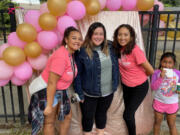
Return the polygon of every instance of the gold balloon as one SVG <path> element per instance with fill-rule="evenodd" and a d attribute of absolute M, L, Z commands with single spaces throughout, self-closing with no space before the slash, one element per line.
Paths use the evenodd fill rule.
<path fill-rule="evenodd" d="M 31 58 L 35 58 L 39 56 L 41 54 L 42 50 L 42 49 L 38 43 L 36 42 L 32 42 L 30 43 L 26 45 L 25 44 L 24 51 L 26 55 L 27 56 Z"/>
<path fill-rule="evenodd" d="M 72 0 L 66 0 L 67 3 L 71 1 Z"/>
<path fill-rule="evenodd" d="M 49 13 L 46 13 L 42 14 L 39 18 L 39 23 L 40 27 L 44 30 L 52 30 L 56 27 L 57 23 L 56 17 L 52 15 Z"/>
<path fill-rule="evenodd" d="M 100 4 L 98 0 L 89 0 L 87 3 L 86 8 L 87 14 L 92 15 L 94 15 L 98 13 L 99 11 L 100 13 L 101 8 Z"/>
<path fill-rule="evenodd" d="M 161 14 L 160 16 L 160 20 L 163 20 L 161 21 L 167 22 L 168 18 L 168 15 L 166 14 Z M 175 15 L 174 14 L 170 14 L 169 17 L 169 21 L 173 21 L 175 19 Z"/>
<path fill-rule="evenodd" d="M 86 6 L 88 1 L 89 0 L 78 0 L 80 1 Z"/>
<path fill-rule="evenodd" d="M 173 38 L 174 38 L 175 34 L 175 32 L 173 31 L 168 31 L 167 36 Z M 175 28 L 176 27 L 176 23 L 174 22 L 170 22 L 169 24 L 169 28 Z M 179 38 L 180 36 L 180 32 L 178 30 L 176 33 L 176 38 Z M 178 25 L 178 28 L 180 28 L 180 22 Z"/>
<path fill-rule="evenodd" d="M 137 0 L 137 2 L 136 6 L 138 9 L 138 10 L 142 11 L 146 11 L 152 8 L 154 4 L 154 0 Z"/>
<path fill-rule="evenodd" d="M 62 16 L 64 13 L 65 15 L 67 4 L 66 0 L 48 0 L 47 3 L 48 8 L 51 14 L 55 16 Z"/>
<path fill-rule="evenodd" d="M 16 32 L 19 38 L 23 41 L 27 42 L 31 42 L 35 40 L 37 36 L 37 33 L 35 28 L 30 24 L 26 23 L 21 23 L 23 24 L 19 24 L 16 30 Z"/>
<path fill-rule="evenodd" d="M 7 47 L 3 52 L 3 60 L 8 64 L 12 66 L 17 66 L 23 63 L 25 60 L 26 59 L 24 51 L 20 48 L 15 46 L 9 46 L 11 47 Z"/>

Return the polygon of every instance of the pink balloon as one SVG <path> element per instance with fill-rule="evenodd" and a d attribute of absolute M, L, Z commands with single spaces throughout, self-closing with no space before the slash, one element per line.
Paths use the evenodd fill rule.
<path fill-rule="evenodd" d="M 42 5 L 41 3 L 40 10 L 40 14 L 42 14 L 48 12 L 49 14 L 48 6 L 47 8 L 47 3 L 43 3 Z"/>
<path fill-rule="evenodd" d="M 123 0 L 122 3 L 123 10 L 127 10 L 125 11 L 130 10 L 131 10 L 135 8 L 136 6 L 136 4 L 137 0 Z"/>
<path fill-rule="evenodd" d="M 120 9 L 122 1 L 121 3 L 121 0 L 107 0 L 106 7 L 111 11 L 118 11 L 116 10 Z"/>
<path fill-rule="evenodd" d="M 8 46 L 9 48 L 9 44 L 6 43 L 0 46 L 0 57 L 2 57 L 3 52 Z"/>
<path fill-rule="evenodd" d="M 12 76 L 11 81 L 13 84 L 19 86 L 25 84 L 27 80 L 21 80 L 15 76 Z"/>
<path fill-rule="evenodd" d="M 149 15 L 143 15 L 143 21 L 143 26 L 147 24 L 149 21 Z M 140 15 L 139 14 L 140 20 L 141 22 L 141 18 L 142 16 Z"/>
<path fill-rule="evenodd" d="M 42 54 L 40 56 L 34 59 L 30 58 L 28 58 L 28 61 L 32 67 L 33 68 L 37 70 L 42 70 L 46 65 L 46 61 L 47 63 L 48 57 L 46 55 Z"/>
<path fill-rule="evenodd" d="M 63 35 L 56 29 L 54 31 L 56 34 L 58 38 L 58 44 L 61 44 L 63 39 Z"/>
<path fill-rule="evenodd" d="M 159 11 L 163 11 L 164 10 L 164 6 L 162 2 L 156 1 L 155 0 L 154 5 L 159 5 Z"/>
<path fill-rule="evenodd" d="M 18 79 L 23 80 L 28 80 L 32 75 L 32 71 L 33 73 L 31 65 L 27 62 L 25 62 L 19 66 L 15 67 L 14 70 L 14 74 Z"/>
<path fill-rule="evenodd" d="M 39 21 L 40 11 L 36 10 L 31 10 L 27 11 L 27 12 L 24 17 L 25 22 L 31 24 L 35 27 L 36 31 L 39 32 L 42 30 L 40 26 L 39 25 Z"/>
<path fill-rule="evenodd" d="M 14 69 L 13 71 L 13 67 L 10 66 L 4 62 L 5 61 L 0 60 L 0 80 L 6 80 L 10 79 L 13 74 Z"/>
<path fill-rule="evenodd" d="M 60 17 L 58 20 L 57 27 L 59 31 L 63 36 L 64 34 L 65 29 L 71 26 L 72 26 L 77 28 L 77 25 L 75 21 L 74 21 L 72 17 L 68 16 L 65 15 L 65 16 Z"/>
<path fill-rule="evenodd" d="M 8 37 L 8 44 L 12 46 L 16 46 L 21 48 L 25 48 L 24 47 L 26 44 L 27 43 L 23 41 L 19 39 L 19 38 L 16 33 L 17 32 L 13 32 L 9 34 Z"/>
<path fill-rule="evenodd" d="M 45 49 L 50 50 L 57 46 L 58 44 L 58 38 L 56 34 L 57 33 L 55 33 L 52 31 L 42 31 L 38 33 L 37 40 L 40 46 Z"/>
<path fill-rule="evenodd" d="M 0 87 L 3 86 L 4 86 L 11 80 L 9 79 L 5 80 L 0 80 Z"/>
<path fill-rule="evenodd" d="M 67 10 L 67 14 L 73 18 L 74 20 L 78 20 L 82 19 L 85 15 L 86 13 L 86 9 L 83 3 L 79 1 L 72 1 L 68 3 Z"/>
<path fill-rule="evenodd" d="M 100 6 L 101 6 L 101 10 L 105 8 L 107 1 L 108 0 L 99 0 Z"/>

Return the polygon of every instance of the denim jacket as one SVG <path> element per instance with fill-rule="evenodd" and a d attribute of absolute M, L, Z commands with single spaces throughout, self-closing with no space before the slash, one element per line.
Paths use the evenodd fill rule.
<path fill-rule="evenodd" d="M 81 48 L 80 51 L 76 52 L 75 55 L 75 60 L 77 65 L 78 71 L 77 77 L 75 78 L 74 83 L 74 87 L 75 91 L 79 96 L 82 101 L 84 98 L 84 96 L 83 91 L 89 95 L 96 96 L 102 96 L 101 91 L 101 68 L 100 61 L 98 53 L 94 50 L 93 51 L 93 55 L 92 59 L 90 59 L 85 50 L 85 48 Z M 109 53 L 112 63 L 112 90 L 113 92 L 116 91 L 119 83 L 119 73 L 118 58 L 115 54 L 114 47 L 113 49 L 112 42 L 108 41 Z"/>

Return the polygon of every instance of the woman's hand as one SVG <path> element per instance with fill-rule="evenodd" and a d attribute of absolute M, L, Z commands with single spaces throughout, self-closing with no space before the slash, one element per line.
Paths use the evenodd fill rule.
<path fill-rule="evenodd" d="M 165 75 L 166 72 L 167 71 L 162 69 L 164 68 L 161 69 L 160 77 L 163 78 L 167 75 Z"/>
<path fill-rule="evenodd" d="M 44 115 L 48 115 L 51 114 L 53 109 L 52 106 L 46 106 L 45 110 L 44 111 Z"/>

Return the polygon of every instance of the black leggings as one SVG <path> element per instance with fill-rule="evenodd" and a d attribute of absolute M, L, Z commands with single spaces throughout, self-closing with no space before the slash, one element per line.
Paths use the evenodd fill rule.
<path fill-rule="evenodd" d="M 136 135 L 136 131 L 135 118 L 135 113 L 139 106 L 142 102 L 146 95 L 148 91 L 149 85 L 148 80 L 146 81 L 142 84 L 135 87 L 129 87 L 123 84 L 122 83 L 123 89 L 123 94 L 125 109 L 123 116 L 124 119 L 126 123 L 128 129 L 129 135 Z"/>
<path fill-rule="evenodd" d="M 90 132 L 92 130 L 94 119 L 95 119 L 96 128 L 100 129 L 104 129 L 106 124 L 107 116 L 107 111 L 111 104 L 113 98 L 113 94 L 110 95 L 105 97 L 97 97 L 99 98 L 85 96 L 85 99 L 83 103 L 80 103 L 80 105 L 82 113 L 82 123 L 83 131 L 88 132 Z"/>

